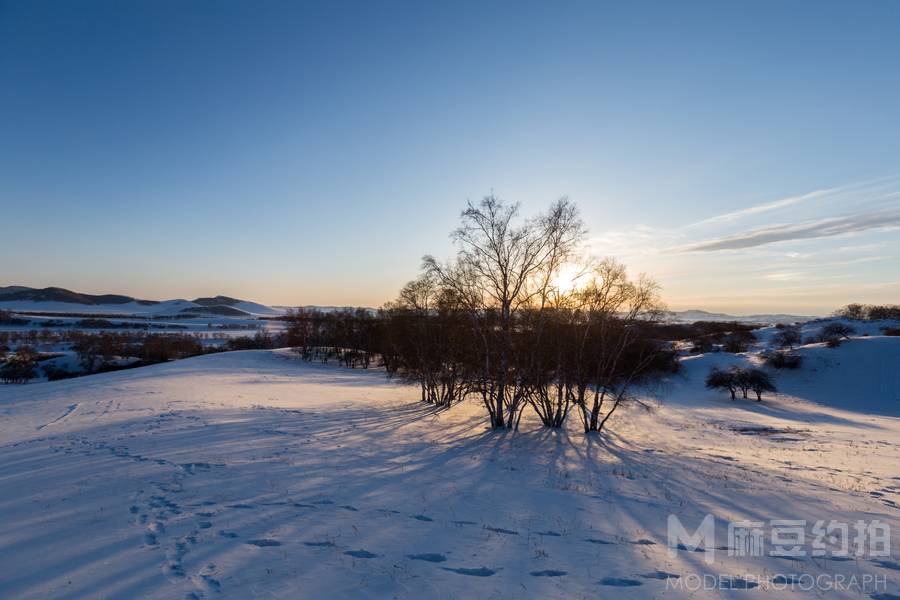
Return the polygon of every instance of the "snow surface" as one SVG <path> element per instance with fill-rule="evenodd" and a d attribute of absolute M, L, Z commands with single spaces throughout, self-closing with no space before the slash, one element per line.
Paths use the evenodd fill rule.
<path fill-rule="evenodd" d="M 482 407 L 472 402 L 441 413 L 416 402 L 419 390 L 388 381 L 382 373 L 303 363 L 287 351 L 251 351 L 209 355 L 161 365 L 58 382 L 0 387 L 0 598 L 655 598 L 754 598 L 754 590 L 682 591 L 667 589 L 669 575 L 716 573 L 770 577 L 787 573 L 877 575 L 887 582 L 886 594 L 900 594 L 900 421 L 896 416 L 896 375 L 882 368 L 900 359 L 900 338 L 858 338 L 836 349 L 803 347 L 808 364 L 795 373 L 777 372 L 775 382 L 789 392 L 757 403 L 703 390 L 703 380 L 710 366 L 757 362 L 757 356 L 719 353 L 684 358 L 684 369 L 666 384 L 662 400 L 645 409 L 635 405 L 613 417 L 613 432 L 601 441 L 576 431 L 546 431 L 530 419 L 517 434 L 487 431 Z M 717 541 L 724 544 L 724 523 L 738 519 L 881 520 L 892 527 L 894 558 L 881 561 L 731 557 L 719 551 L 710 566 L 699 551 L 667 555 L 667 517 L 671 512 L 692 528 L 709 512 L 720 524 Z M 806 592 L 767 590 L 766 598 L 810 597 Z M 831 591 L 817 597 L 867 597 Z"/>

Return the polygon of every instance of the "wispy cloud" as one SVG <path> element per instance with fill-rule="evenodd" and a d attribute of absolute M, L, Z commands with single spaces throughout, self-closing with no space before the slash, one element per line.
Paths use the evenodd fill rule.
<path fill-rule="evenodd" d="M 682 252 L 704 252 L 750 248 L 783 241 L 832 237 L 880 229 L 891 229 L 900 227 L 900 208 L 886 211 L 865 212 L 841 217 L 829 218 L 798 223 L 757 228 L 741 233 L 714 238 L 676 249 Z"/>
<path fill-rule="evenodd" d="M 731 224 L 752 217 L 771 212 L 783 212 L 792 208 L 804 209 L 803 205 L 813 201 L 818 210 L 827 210 L 849 205 L 867 204 L 871 208 L 894 201 L 898 194 L 897 189 L 900 179 L 896 174 L 865 181 L 816 190 L 802 194 L 783 198 L 706 218 L 686 226 L 685 229 Z"/>
<path fill-rule="evenodd" d="M 827 196 L 846 188 L 833 188 L 829 189 L 818 190 L 802 195 L 785 198 L 778 200 L 711 217 L 692 224 L 688 227 L 695 227 L 713 225 L 732 222 L 740 220 L 750 216 L 772 211 L 803 203 L 810 200 Z"/>

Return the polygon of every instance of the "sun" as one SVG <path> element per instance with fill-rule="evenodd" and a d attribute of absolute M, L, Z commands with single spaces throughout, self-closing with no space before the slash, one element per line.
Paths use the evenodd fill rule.
<path fill-rule="evenodd" d="M 551 283 L 552 287 L 557 290 L 560 294 L 567 294 L 575 289 L 580 278 L 583 274 L 582 270 L 577 265 L 567 263 L 559 268 Z"/>

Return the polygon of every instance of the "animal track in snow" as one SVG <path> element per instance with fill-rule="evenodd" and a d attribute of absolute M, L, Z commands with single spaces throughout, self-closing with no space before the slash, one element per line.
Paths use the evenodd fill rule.
<path fill-rule="evenodd" d="M 622 587 L 635 587 L 643 585 L 641 581 L 625 578 L 605 577 L 598 582 L 603 586 Z"/>
<path fill-rule="evenodd" d="M 462 575 L 480 577 L 487 577 L 495 575 L 498 570 L 490 569 L 485 567 L 475 568 L 453 568 L 443 567 L 443 569 L 452 572 Z"/>
<path fill-rule="evenodd" d="M 358 550 L 349 550 L 344 552 L 344 554 L 355 558 L 360 558 L 369 559 L 378 557 L 379 555 L 375 554 L 363 549 Z"/>
<path fill-rule="evenodd" d="M 261 538 L 263 539 L 248 540 L 245 544 L 253 545 L 259 547 L 270 547 L 281 546 L 281 542 L 270 538 Z"/>
<path fill-rule="evenodd" d="M 421 554 L 413 554 L 407 555 L 408 559 L 434 563 L 445 562 L 447 559 L 445 555 L 437 553 L 423 553 Z"/>

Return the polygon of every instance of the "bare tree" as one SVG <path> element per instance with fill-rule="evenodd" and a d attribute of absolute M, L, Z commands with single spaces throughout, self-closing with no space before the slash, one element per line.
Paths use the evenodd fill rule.
<path fill-rule="evenodd" d="M 774 344 L 778 347 L 792 349 L 802 341 L 802 337 L 801 328 L 796 325 L 786 325 L 778 327 L 778 331 L 773 340 Z"/>
<path fill-rule="evenodd" d="M 629 280 L 625 267 L 613 260 L 606 259 L 594 267 L 592 279 L 579 294 L 582 318 L 575 392 L 585 432 L 601 431 L 608 420 L 629 396 L 635 386 L 648 371 L 661 352 L 661 345 L 643 335 L 645 325 L 659 318 L 663 314 L 657 283 L 642 275 L 635 281 Z"/>
<path fill-rule="evenodd" d="M 835 322 L 827 324 L 822 330 L 822 336 L 823 340 L 826 340 L 834 338 L 843 339 L 849 339 L 850 336 L 856 332 L 856 330 L 853 326 L 839 322 Z"/>
<path fill-rule="evenodd" d="M 710 371 L 705 382 L 705 387 L 709 389 L 728 391 L 732 400 L 735 400 L 736 394 L 738 388 L 737 373 L 733 370 L 724 371 L 714 366 Z"/>

